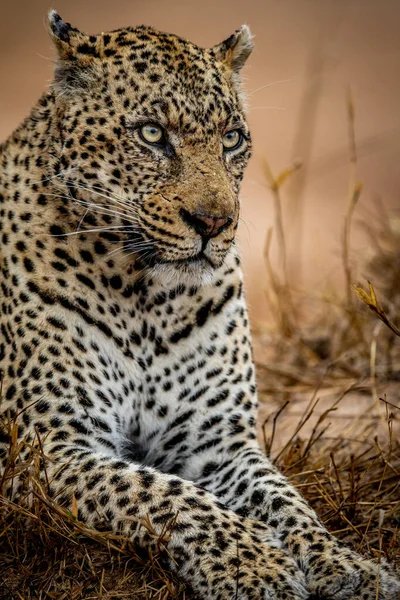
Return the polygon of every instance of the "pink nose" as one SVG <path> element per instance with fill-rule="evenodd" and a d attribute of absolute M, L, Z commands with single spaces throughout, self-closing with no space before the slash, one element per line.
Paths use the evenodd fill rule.
<path fill-rule="evenodd" d="M 232 217 L 215 217 L 207 215 L 197 214 L 191 214 L 187 211 L 182 209 L 181 214 L 185 222 L 189 225 L 201 236 L 210 238 L 215 237 L 228 226 L 233 221 Z"/>

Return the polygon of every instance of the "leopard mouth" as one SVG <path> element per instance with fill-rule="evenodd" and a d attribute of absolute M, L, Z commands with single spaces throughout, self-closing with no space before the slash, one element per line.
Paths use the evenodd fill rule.
<path fill-rule="evenodd" d="M 129 235 L 124 242 L 124 248 L 127 253 L 132 253 L 133 248 L 137 249 L 135 253 L 141 261 L 143 263 L 150 267 L 158 265 L 166 265 L 175 266 L 178 268 L 184 268 L 185 266 L 208 267 L 216 268 L 217 266 L 213 260 L 205 252 L 207 244 L 203 242 L 200 250 L 192 255 L 179 258 L 170 258 L 166 257 L 158 250 L 155 242 L 149 239 L 139 232 L 135 232 L 135 236 Z M 145 243 L 145 248 L 139 247 Z"/>

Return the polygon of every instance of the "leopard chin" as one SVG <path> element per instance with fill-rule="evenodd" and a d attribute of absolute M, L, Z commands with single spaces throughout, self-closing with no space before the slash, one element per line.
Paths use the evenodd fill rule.
<path fill-rule="evenodd" d="M 151 277 L 161 282 L 165 286 L 176 286 L 181 285 L 193 287 L 194 286 L 199 287 L 212 285 L 216 277 L 216 268 L 202 256 L 195 260 L 166 263 L 157 263 L 151 268 Z"/>

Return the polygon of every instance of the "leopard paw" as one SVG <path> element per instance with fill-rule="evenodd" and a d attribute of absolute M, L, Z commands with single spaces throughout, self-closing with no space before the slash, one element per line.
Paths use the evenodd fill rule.
<path fill-rule="evenodd" d="M 400 580 L 393 574 L 385 563 L 378 564 L 370 560 L 365 560 L 360 556 L 350 550 L 335 546 L 329 550 L 329 554 L 315 555 L 309 559 L 306 577 L 308 588 L 311 593 L 311 600 L 398 600 L 400 593 Z"/>

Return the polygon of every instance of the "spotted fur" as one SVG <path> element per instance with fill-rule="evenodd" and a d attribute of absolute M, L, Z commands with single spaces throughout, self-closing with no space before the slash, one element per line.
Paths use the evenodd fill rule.
<path fill-rule="evenodd" d="M 43 445 L 51 494 L 66 507 L 76 498 L 80 519 L 93 526 L 102 521 L 149 549 L 157 543 L 143 523 L 148 518 L 157 534 L 173 519 L 168 548 L 169 561 L 202 598 L 299 600 L 308 598 L 376 600 L 377 566 L 342 546 L 327 532 L 311 508 L 262 453 L 257 444 L 255 430 L 257 398 L 249 328 L 239 260 L 234 242 L 239 212 L 239 187 L 252 145 L 245 118 L 239 73 L 252 48 L 251 34 L 245 25 L 219 46 L 206 50 L 178 37 L 146 27 L 127 28 L 89 37 L 50 13 L 50 29 L 59 54 L 54 81 L 27 118 L 0 149 L 1 318 L 0 356 L 3 375 L 3 410 L 19 421 L 19 438 L 33 441 L 39 434 Z M 396 578 L 382 565 L 379 599 L 394 600 L 400 590 Z M 150 124 L 163 140 L 151 145 L 143 137 L 143 127 Z M 222 141 L 233 130 L 241 142 L 234 149 L 224 147 Z M 3 462 L 8 443 L 2 435 Z"/>

